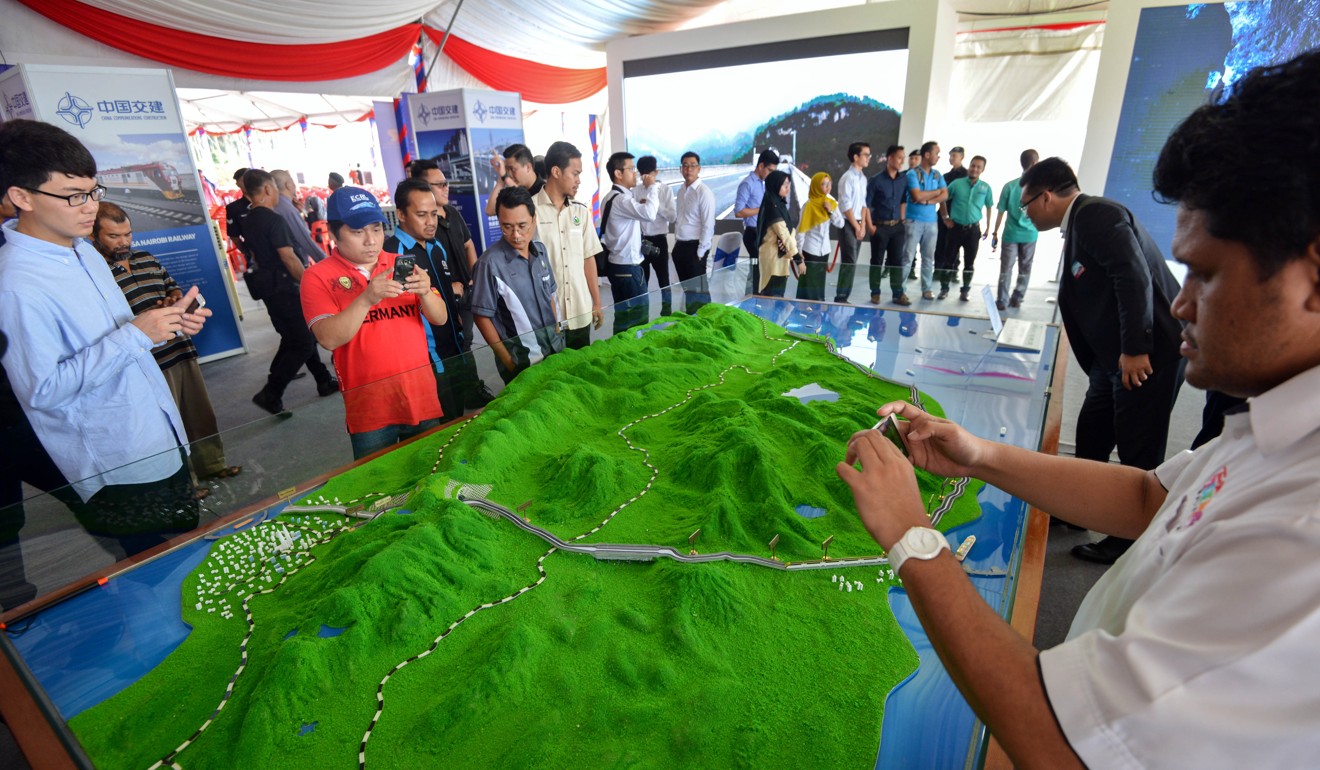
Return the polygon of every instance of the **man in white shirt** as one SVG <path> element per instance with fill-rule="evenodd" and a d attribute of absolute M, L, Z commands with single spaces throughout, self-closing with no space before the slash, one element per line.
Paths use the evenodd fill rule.
<path fill-rule="evenodd" d="M 676 220 L 673 259 L 678 280 L 685 285 L 685 296 L 696 299 L 686 303 L 687 313 L 695 312 L 699 304 L 707 300 L 705 280 L 708 268 L 708 260 L 715 228 L 716 208 L 714 192 L 699 179 L 701 167 L 700 155 L 689 150 L 680 157 L 680 172 L 685 182 L 676 192 Z"/>
<path fill-rule="evenodd" d="M 641 223 L 655 219 L 658 207 L 650 192 L 655 179 L 645 180 L 642 189 L 633 194 L 638 181 L 633 155 L 625 152 L 616 152 L 607 160 L 607 171 L 614 186 L 602 202 L 601 243 L 608 252 L 607 276 L 610 282 L 614 307 L 613 333 L 617 333 L 647 320 L 648 308 L 642 268 L 643 261 Z"/>
<path fill-rule="evenodd" d="M 655 273 L 660 290 L 662 305 L 661 315 L 669 315 L 672 311 L 672 295 L 670 290 L 669 253 L 668 234 L 676 219 L 675 196 L 670 186 L 658 179 L 657 162 L 655 156 L 642 156 L 636 160 L 637 170 L 644 180 L 650 178 L 653 183 L 649 187 L 649 195 L 654 198 L 657 206 L 656 218 L 642 223 L 642 238 L 654 248 L 645 250 L 643 266 L 643 284 L 649 288 L 651 273 Z"/>
<path fill-rule="evenodd" d="M 1313 767 L 1320 752 L 1320 591 L 1320 279 L 1320 172 L 1320 51 L 1281 65 L 1259 67 L 1237 82 L 1227 101 L 1200 107 L 1171 134 L 1153 170 L 1155 194 L 1179 205 L 1172 254 L 1189 269 L 1172 311 L 1184 324 L 1182 349 L 1188 383 L 1250 400 L 1227 418 L 1222 436 L 1148 471 L 1127 466 L 1043 455 L 973 436 L 958 426 L 902 402 L 884 405 L 879 414 L 899 414 L 911 461 L 875 430 L 856 433 L 837 472 L 852 487 L 862 520 L 889 557 L 950 676 L 1017 766 L 1063 768 Z M 1064 520 L 1136 541 L 1088 594 L 1063 645 L 1039 653 L 983 602 L 924 514 L 911 464 L 943 477 L 976 476 Z M 1265 142 L 1289 163 L 1275 165 L 1268 175 L 1244 176 L 1218 161 Z"/>
<path fill-rule="evenodd" d="M 868 143 L 854 141 L 848 148 L 849 167 L 840 178 L 838 203 L 846 224 L 840 230 L 839 242 L 840 268 L 834 302 L 848 303 L 854 280 L 858 253 L 867 231 L 865 222 L 866 210 L 866 195 L 868 182 L 865 172 L 873 154 Z M 872 279 L 873 303 L 878 303 L 877 279 Z M 874 267 L 875 261 L 874 254 L 871 261 Z"/>

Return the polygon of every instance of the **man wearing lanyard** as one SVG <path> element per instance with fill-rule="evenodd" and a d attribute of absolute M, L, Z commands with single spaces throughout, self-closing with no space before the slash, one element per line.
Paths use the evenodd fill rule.
<path fill-rule="evenodd" d="M 467 347 L 458 310 L 458 300 L 454 293 L 454 282 L 445 250 L 436 238 L 439 207 L 429 185 L 419 179 L 405 179 L 397 187 L 393 196 L 397 207 L 398 224 L 393 235 L 384 241 L 383 249 L 385 253 L 413 256 L 416 264 L 427 273 L 431 285 L 439 292 L 446 307 L 446 323 L 440 325 L 428 324 L 426 330 L 433 353 L 432 362 L 436 372 L 437 392 L 444 416 L 452 420 L 464 414 L 466 382 L 475 372 L 464 360 Z"/>

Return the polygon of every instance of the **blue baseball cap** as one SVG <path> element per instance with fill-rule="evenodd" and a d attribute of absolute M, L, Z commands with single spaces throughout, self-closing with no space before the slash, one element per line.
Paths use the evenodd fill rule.
<path fill-rule="evenodd" d="M 385 223 L 386 220 L 377 200 L 373 194 L 359 187 L 345 186 L 332 193 L 327 201 L 327 220 L 343 222 L 351 228 L 360 229 L 371 223 Z"/>

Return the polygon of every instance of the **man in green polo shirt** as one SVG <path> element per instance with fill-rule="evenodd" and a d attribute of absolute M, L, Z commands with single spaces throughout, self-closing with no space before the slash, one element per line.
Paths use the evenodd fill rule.
<path fill-rule="evenodd" d="M 942 287 L 937 299 L 946 299 L 958 268 L 960 250 L 963 256 L 962 281 L 959 301 L 968 302 L 974 268 L 974 264 L 980 241 L 989 235 L 992 212 L 993 190 L 981 177 L 987 159 L 977 154 L 967 168 L 967 175 L 949 184 L 947 201 L 940 206 L 942 225 L 946 232 L 945 249 L 937 258 L 937 266 Z M 983 210 L 986 224 L 985 231 L 980 227 Z"/>
<path fill-rule="evenodd" d="M 1006 183 L 1000 191 L 997 208 L 999 212 L 995 225 L 992 250 L 997 246 L 1000 228 L 1007 218 L 1007 226 L 1003 229 L 1001 260 L 996 306 L 1001 311 L 1009 307 L 1019 307 L 1028 287 L 1038 232 L 1022 206 L 1021 183 L 1019 178 Z M 1033 148 L 1021 152 L 1020 161 L 1024 173 L 1039 161 L 1039 155 Z M 1018 276 L 1015 288 L 1010 295 L 1008 290 L 1015 262 L 1018 268 Z"/>

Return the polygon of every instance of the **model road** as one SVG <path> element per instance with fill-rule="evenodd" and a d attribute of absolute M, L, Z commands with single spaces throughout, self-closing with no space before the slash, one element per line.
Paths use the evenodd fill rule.
<path fill-rule="evenodd" d="M 764 557 L 726 552 L 703 554 L 685 554 L 670 547 L 649 545 L 623 544 L 575 544 L 564 541 L 553 534 L 532 524 L 508 509 L 484 500 L 466 500 L 459 496 L 461 501 L 478 510 L 507 519 L 522 529 L 539 537 L 557 549 L 569 552 L 587 554 L 599 560 L 622 560 L 649 561 L 658 558 L 667 558 L 686 563 L 700 563 L 726 561 L 750 564 L 781 570 L 800 570 L 887 565 L 889 560 L 885 557 L 868 557 L 822 561 L 787 563 Z"/>

